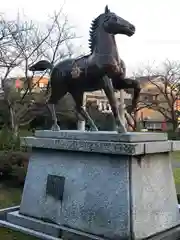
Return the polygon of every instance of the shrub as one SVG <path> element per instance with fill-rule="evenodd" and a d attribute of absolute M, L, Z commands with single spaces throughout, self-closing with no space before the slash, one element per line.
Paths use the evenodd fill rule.
<path fill-rule="evenodd" d="M 4 127 L 0 132 L 0 179 L 7 180 L 13 180 L 13 182 L 19 185 L 19 184 L 23 184 L 25 179 L 27 168 L 28 163 L 29 155 L 24 147 L 21 147 L 20 140 L 20 136 L 16 136 L 16 137 L 13 135 L 11 130 L 6 127 Z"/>
<path fill-rule="evenodd" d="M 0 178 L 8 177 L 12 171 L 12 165 L 8 158 L 7 154 L 8 156 L 8 153 L 6 152 L 1 152 L 0 155 Z"/>
<path fill-rule="evenodd" d="M 180 132 L 168 132 L 168 139 L 171 140 L 180 140 Z"/>
<path fill-rule="evenodd" d="M 16 137 L 14 136 L 11 130 L 6 127 L 2 127 L 4 128 L 0 131 L 0 151 L 7 151 L 11 150 L 11 151 L 15 150 L 13 151 L 17 151 L 24 150 L 21 147 L 20 140 L 20 136 L 16 136 Z"/>
<path fill-rule="evenodd" d="M 4 151 L 0 153 L 0 178 L 2 179 L 9 180 L 13 179 L 13 181 L 17 183 L 19 185 L 23 184 L 24 182 L 27 170 L 29 156 L 28 153 L 22 152 L 6 152 Z"/>
<path fill-rule="evenodd" d="M 14 182 L 15 182 L 19 185 L 23 185 L 24 183 L 27 171 L 27 168 L 24 166 L 20 167 L 16 165 L 15 164 L 12 168 L 12 171 L 11 176 L 13 180 L 14 178 Z"/>

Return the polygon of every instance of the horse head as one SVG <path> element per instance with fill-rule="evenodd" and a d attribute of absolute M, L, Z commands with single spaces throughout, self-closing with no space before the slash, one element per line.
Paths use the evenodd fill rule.
<path fill-rule="evenodd" d="M 105 31 L 111 34 L 123 34 L 128 36 L 132 36 L 135 32 L 135 26 L 126 20 L 114 13 L 109 10 L 108 6 L 106 6 L 105 9 L 104 16 L 104 20 L 103 24 L 104 28 Z"/>
<path fill-rule="evenodd" d="M 92 53 L 94 49 L 97 44 L 98 40 L 100 41 L 99 35 L 100 37 L 101 35 L 101 40 L 100 45 L 103 45 L 102 39 L 104 38 L 103 32 L 108 35 L 125 34 L 123 35 L 132 36 L 135 32 L 135 26 L 126 20 L 114 13 L 109 10 L 108 6 L 106 6 L 105 9 L 104 13 L 101 14 L 96 18 L 92 21 L 92 24 L 90 30 L 90 38 L 89 40 L 91 52 Z"/>

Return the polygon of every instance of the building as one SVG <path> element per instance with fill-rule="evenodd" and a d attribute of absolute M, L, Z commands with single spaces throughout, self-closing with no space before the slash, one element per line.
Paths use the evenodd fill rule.
<path fill-rule="evenodd" d="M 176 94 L 176 89 L 172 90 L 171 86 L 165 86 L 164 79 L 164 78 L 157 76 L 151 77 L 151 80 L 148 76 L 146 77 L 140 77 L 139 80 L 141 84 L 142 89 L 140 98 L 140 102 L 139 107 L 141 108 L 137 113 L 137 119 L 146 123 L 146 127 L 150 129 L 160 129 L 164 128 L 165 130 L 165 122 L 168 126 L 167 129 L 171 129 L 171 123 L 166 120 L 164 114 L 162 114 L 158 111 L 154 110 L 156 106 L 160 105 L 162 109 L 165 109 L 166 113 L 165 113 L 167 116 L 168 112 L 166 109 L 169 109 L 169 105 L 167 101 L 167 97 L 165 96 L 169 95 L 169 99 L 171 99 L 172 94 Z M 180 102 L 176 101 L 174 105 L 175 108 L 180 108 Z M 171 118 L 171 115 L 168 116 Z"/>
<path fill-rule="evenodd" d="M 152 110 L 154 109 L 147 107 L 153 105 L 153 103 L 157 103 L 158 101 L 162 104 L 166 104 L 166 99 L 164 99 L 157 86 L 163 87 L 164 85 L 163 81 L 161 80 L 163 79 L 158 76 L 154 76 L 152 77 L 146 76 L 141 77 L 137 78 L 139 81 L 141 85 L 141 91 L 139 105 L 140 110 L 137 113 L 137 118 L 141 120 L 147 119 L 151 120 L 150 119 L 161 121 L 164 120 L 164 116 L 160 113 L 158 111 Z"/>
<path fill-rule="evenodd" d="M 30 82 L 27 81 L 26 78 L 24 78 L 16 79 L 16 85 L 17 87 L 17 82 L 21 82 L 19 84 L 20 87 L 18 88 L 25 90 L 28 86 L 29 82 L 30 84 L 32 93 L 33 92 L 37 92 L 37 93 L 42 91 L 43 90 L 47 88 L 47 83 L 48 85 L 49 78 L 44 76 L 43 77 L 41 76 L 36 76 L 32 78 L 29 78 Z"/>
<path fill-rule="evenodd" d="M 30 87 L 31 85 L 32 92 L 39 92 L 45 88 L 46 88 L 49 80 L 49 78 L 45 76 L 36 76 L 32 78 L 30 76 L 27 80 L 25 77 L 20 77 L 14 78 L 16 77 L 6 79 L 5 84 L 3 81 L 2 84 L 2 89 L 5 86 L 9 88 L 13 88 L 17 91 L 21 91 L 23 93 L 27 88 L 29 83 Z"/>
<path fill-rule="evenodd" d="M 103 91 L 102 90 L 98 90 L 100 91 L 97 91 L 85 93 L 84 97 L 84 101 L 86 104 L 90 102 L 91 103 L 92 103 L 98 107 L 99 111 L 109 113 L 111 112 L 111 108 L 107 98 Z M 129 101 L 131 101 L 131 94 L 124 92 L 124 98 L 125 104 L 129 104 Z M 120 99 L 120 92 L 118 91 L 114 93 L 118 102 L 120 105 L 121 100 Z"/>

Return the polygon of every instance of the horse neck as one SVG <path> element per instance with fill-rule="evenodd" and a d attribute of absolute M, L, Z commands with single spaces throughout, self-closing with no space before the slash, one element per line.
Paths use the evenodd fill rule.
<path fill-rule="evenodd" d="M 97 42 L 96 47 L 94 52 L 97 57 L 104 60 L 103 61 L 105 64 L 106 60 L 109 64 L 111 60 L 112 62 L 114 58 L 115 59 L 119 62 L 119 56 L 117 47 L 114 35 L 108 33 L 103 30 L 100 30 L 97 34 Z"/>
<path fill-rule="evenodd" d="M 112 39 L 113 39 L 116 52 L 115 51 L 116 56 L 116 60 L 120 63 L 121 60 L 120 59 L 118 49 L 116 42 L 115 37 L 116 36 L 112 35 Z"/>

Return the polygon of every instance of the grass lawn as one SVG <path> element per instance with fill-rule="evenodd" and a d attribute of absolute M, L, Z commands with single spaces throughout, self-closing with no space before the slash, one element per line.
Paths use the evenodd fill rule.
<path fill-rule="evenodd" d="M 12 206 L 19 205 L 20 203 L 21 196 L 22 190 L 17 188 L 8 187 L 3 185 L 0 185 L 0 209 Z M 9 229 L 3 228 L 0 227 L 0 239 L 5 240 L 35 240 L 39 238 L 37 238 L 23 234 L 19 232 L 14 231 Z"/>
<path fill-rule="evenodd" d="M 172 171 L 174 172 L 174 177 L 176 186 L 176 190 L 179 195 L 180 193 L 180 168 L 176 168 Z"/>
<path fill-rule="evenodd" d="M 174 152 L 173 152 L 172 156 L 173 154 L 173 162 L 179 162 L 180 164 L 180 151 L 176 151 Z"/>
<path fill-rule="evenodd" d="M 179 195 L 180 193 L 180 151 L 175 151 L 177 152 L 173 152 L 173 158 L 172 163 L 177 164 L 179 164 L 179 167 L 173 169 L 175 182 L 176 186 L 176 190 Z"/>
<path fill-rule="evenodd" d="M 4 185 L 0 185 L 0 209 L 12 206 L 19 205 L 21 198 L 21 196 L 22 190 L 18 188 L 5 187 Z"/>
<path fill-rule="evenodd" d="M 38 238 L 31 236 L 26 235 L 19 232 L 14 231 L 9 229 L 4 228 L 0 228 L 0 239 L 5 240 L 38 240 Z"/>
<path fill-rule="evenodd" d="M 21 196 L 22 190 L 17 188 L 8 187 L 3 185 L 0 185 L 0 209 L 12 206 L 19 205 L 20 203 Z M 0 239 L 5 240 L 37 240 L 38 238 L 30 236 L 8 229 L 0 227 Z"/>

